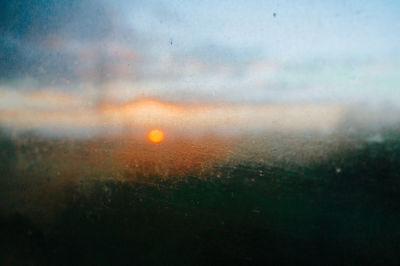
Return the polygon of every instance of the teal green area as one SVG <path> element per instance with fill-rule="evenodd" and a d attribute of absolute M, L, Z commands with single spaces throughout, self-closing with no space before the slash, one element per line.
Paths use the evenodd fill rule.
<path fill-rule="evenodd" d="M 365 143 L 362 147 L 344 152 L 324 163 L 317 163 L 307 166 L 270 166 L 253 162 L 243 162 L 236 165 L 221 165 L 215 167 L 214 172 L 219 174 L 200 178 L 194 175 L 177 180 L 165 180 L 154 178 L 152 183 L 92 180 L 85 190 L 80 189 L 80 184 L 65 184 L 63 191 L 66 196 L 56 209 L 50 209 L 52 218 L 47 220 L 40 216 L 47 210 L 33 210 L 29 213 L 2 211 L 0 218 L 0 254 L 5 264 L 78 265 L 261 265 L 269 264 L 346 265 L 397 265 L 400 261 L 398 252 L 400 245 L 400 203 L 399 199 L 400 179 L 398 170 L 400 145 L 397 132 L 388 132 L 385 142 Z M 4 173 L 13 174 L 6 166 L 12 163 L 12 144 L 2 141 L 2 177 L 4 182 Z M 7 199 L 1 197 L 1 206 L 7 207 Z M 25 193 L 22 185 L 19 192 Z"/>

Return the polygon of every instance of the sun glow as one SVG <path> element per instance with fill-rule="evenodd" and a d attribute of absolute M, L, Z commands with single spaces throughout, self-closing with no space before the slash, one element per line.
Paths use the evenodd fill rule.
<path fill-rule="evenodd" d="M 159 143 L 163 141 L 164 139 L 164 135 L 163 131 L 162 131 L 158 129 L 155 129 L 151 130 L 148 134 L 148 138 L 151 142 L 155 143 Z"/>

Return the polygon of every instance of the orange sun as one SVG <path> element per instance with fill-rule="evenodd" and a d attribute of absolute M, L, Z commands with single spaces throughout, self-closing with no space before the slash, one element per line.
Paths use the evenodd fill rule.
<path fill-rule="evenodd" d="M 164 135 L 163 131 L 162 131 L 158 129 L 153 129 L 147 135 L 149 140 L 154 143 L 159 143 L 163 141 L 164 139 Z"/>

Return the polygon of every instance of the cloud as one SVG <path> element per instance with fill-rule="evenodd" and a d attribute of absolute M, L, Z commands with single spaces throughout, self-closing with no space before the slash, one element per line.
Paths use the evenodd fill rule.
<path fill-rule="evenodd" d="M 154 127 L 161 127 L 170 131 L 185 131 L 194 133 L 220 131 L 229 133 L 240 132 L 275 131 L 292 131 L 296 132 L 307 131 L 331 131 L 340 123 L 347 110 L 345 106 L 331 104 L 330 105 L 307 104 L 286 106 L 280 105 L 199 104 L 175 104 L 158 101 L 151 99 L 140 100 L 123 104 L 109 104 L 100 106 L 96 109 L 92 108 L 78 108 L 85 105 L 85 99 L 76 95 L 46 91 L 30 93 L 24 93 L 0 91 L 4 103 L 0 102 L 0 124 L 10 128 L 30 128 L 40 130 L 59 128 L 65 129 L 72 134 L 77 130 L 89 128 L 96 130 L 105 129 L 107 133 L 116 129 L 130 128 L 135 130 L 146 129 Z"/>
<path fill-rule="evenodd" d="M 141 43 L 139 36 L 119 17 L 115 8 L 102 1 L 78 0 L 64 0 L 58 1 L 54 0 L 40 1 L 28 0 L 20 1 L 12 0 L 2 2 L 0 28 L 1 35 L 0 40 L 0 78 L 4 81 L 32 77 L 44 84 L 56 84 L 69 85 L 66 81 L 79 82 L 87 76 L 92 79 L 91 73 L 98 71 L 98 76 L 102 75 L 101 71 L 107 71 L 106 75 L 112 76 L 129 75 L 132 71 L 125 67 L 129 63 L 135 64 L 139 56 L 137 51 Z"/>
<path fill-rule="evenodd" d="M 255 13 L 261 15 L 261 10 L 250 4 L 244 11 L 242 5 L 224 14 L 224 5 L 214 4 L 216 9 L 210 10 L 210 4 L 197 5 L 169 2 L 119 0 L 115 1 L 71 0 L 10 0 L 0 3 L 0 85 L 11 90 L 39 91 L 51 89 L 57 91 L 71 91 L 84 95 L 91 94 L 99 104 L 106 102 L 126 102 L 143 97 L 150 97 L 178 102 L 185 102 L 308 103 L 323 102 L 389 104 L 400 105 L 400 97 L 395 93 L 400 82 L 396 71 L 400 65 L 399 57 L 381 58 L 379 54 L 373 59 L 354 57 L 335 58 L 329 53 L 319 59 L 309 57 L 286 60 L 291 53 L 285 47 L 289 46 L 299 53 L 306 52 L 301 45 L 301 37 L 292 38 L 280 31 L 278 35 L 281 41 L 277 47 L 287 57 L 268 56 L 272 50 L 261 41 L 275 40 L 271 33 L 268 38 L 260 31 L 268 25 L 277 29 L 293 28 L 293 22 L 304 21 L 303 29 L 313 29 L 318 36 L 324 33 L 317 31 L 317 24 L 310 24 L 301 17 L 293 18 L 287 16 L 281 28 L 276 18 L 253 17 Z M 223 13 L 221 17 L 212 17 L 202 14 L 204 10 Z M 306 47 L 313 55 L 317 55 L 314 50 L 319 48 L 315 45 Z M 238 37 L 236 39 L 226 38 L 225 34 Z M 284 17 L 283 9 L 279 16 L 280 22 Z M 254 38 L 245 38 L 249 32 Z M 215 27 L 223 23 L 223 28 Z M 242 15 L 238 20 L 236 14 Z"/>

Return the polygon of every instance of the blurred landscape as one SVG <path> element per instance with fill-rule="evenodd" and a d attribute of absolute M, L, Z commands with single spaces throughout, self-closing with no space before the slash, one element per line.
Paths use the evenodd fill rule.
<path fill-rule="evenodd" d="M 383 0 L 323 1 L 301 0 L 242 1 L 234 0 L 214 1 L 149 0 L 145 1 L 113 0 L 9 0 L 0 2 L 0 265 L 400 265 L 400 74 L 400 2 Z"/>
<path fill-rule="evenodd" d="M 3 132 L 1 138 L 1 183 L 0 214 L 1 256 L 4 264 L 63 264 L 93 264 L 97 265 L 122 264 L 214 265 L 227 264 L 233 265 L 286 264 L 355 264 L 396 265 L 400 259 L 398 254 L 400 233 L 399 196 L 400 182 L 398 168 L 400 161 L 399 127 L 383 128 L 371 138 L 352 137 L 315 135 L 311 137 L 279 134 L 222 138 L 215 135 L 188 139 L 183 138 L 159 144 L 144 143 L 132 137 L 101 137 L 89 139 L 48 139 L 34 132 L 26 132 L 15 137 Z"/>

